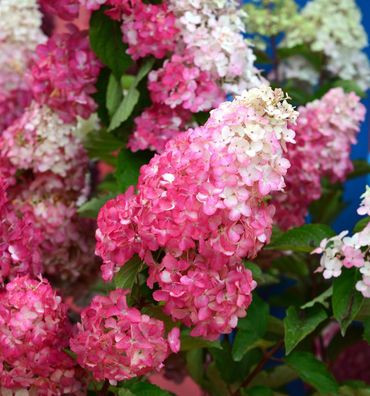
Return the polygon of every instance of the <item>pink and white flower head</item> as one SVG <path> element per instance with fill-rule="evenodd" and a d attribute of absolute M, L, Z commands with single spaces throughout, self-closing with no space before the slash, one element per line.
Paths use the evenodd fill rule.
<path fill-rule="evenodd" d="M 129 140 L 128 147 L 134 152 L 147 149 L 161 153 L 164 149 L 167 142 L 184 130 L 186 125 L 191 119 L 191 112 L 178 107 L 173 109 L 168 106 L 161 104 L 153 104 L 152 106 L 143 111 L 143 113 L 135 119 L 135 130 Z"/>
<path fill-rule="evenodd" d="M 6 191 L 7 185 L 2 178 L 0 184 L 0 214 L 1 218 L 0 229 L 0 283 L 13 278 L 18 275 L 24 275 L 29 274 L 34 276 L 39 275 L 42 271 L 42 266 L 40 248 L 40 244 L 42 240 L 42 234 L 34 225 L 31 217 L 26 214 L 22 216 L 9 201 Z"/>
<path fill-rule="evenodd" d="M 112 385 L 120 381 L 125 380 L 159 370 L 163 365 L 164 361 L 172 351 L 179 352 L 179 330 L 175 328 L 170 333 L 167 340 L 165 334 L 164 323 L 147 315 L 141 314 L 139 310 L 128 306 L 126 300 L 127 291 L 118 289 L 110 293 L 107 297 L 101 296 L 94 297 L 90 305 L 81 313 L 81 322 L 78 326 L 78 332 L 70 341 L 71 348 L 77 355 L 77 361 L 83 367 L 91 371 L 96 380 L 108 379 Z"/>
<path fill-rule="evenodd" d="M 362 199 L 361 204 L 357 211 L 359 215 L 365 215 L 370 216 L 370 187 L 368 186 L 366 186 L 366 190 L 361 196 Z"/>
<path fill-rule="evenodd" d="M 224 103 L 212 113 L 204 127 L 189 130 L 169 142 L 162 154 L 154 157 L 149 164 L 142 167 L 137 188 L 138 194 L 134 195 L 132 190 L 105 205 L 99 213 L 97 236 L 97 254 L 103 258 L 103 278 L 108 280 L 136 253 L 149 265 L 151 274 L 150 285 L 157 283 L 165 289 L 172 286 L 166 283 L 167 276 L 160 273 L 159 269 L 167 263 L 156 262 L 151 252 L 163 249 L 166 257 L 173 257 L 174 261 L 179 263 L 179 272 L 175 280 L 193 276 L 201 276 L 198 265 L 206 271 L 203 285 L 194 286 L 200 291 L 207 289 L 206 283 L 215 287 L 221 297 L 231 290 L 236 293 L 229 298 L 240 303 L 235 313 L 223 299 L 210 296 L 209 303 L 213 308 L 204 316 L 188 318 L 187 313 L 191 315 L 191 307 L 185 308 L 182 320 L 195 325 L 195 332 L 215 339 L 217 331 L 229 331 L 236 326 L 237 317 L 243 316 L 250 302 L 250 293 L 254 286 L 250 273 L 239 265 L 243 257 L 254 257 L 270 238 L 274 208 L 265 201 L 270 193 L 284 188 L 284 179 L 289 163 L 282 155 L 286 142 L 294 142 L 294 134 L 288 127 L 288 122 L 294 122 L 297 113 L 286 101 L 282 91 L 265 87 L 244 92 L 233 101 Z M 191 280 L 183 285 L 180 280 L 178 302 L 164 308 L 169 313 L 180 301 L 187 288 L 191 290 Z M 218 324 L 207 315 L 218 310 L 229 319 Z M 167 302 L 164 294 L 157 294 L 157 298 Z M 245 288 L 239 286 L 246 281 Z"/>
<path fill-rule="evenodd" d="M 274 195 L 274 203 L 277 208 L 276 221 L 281 228 L 286 229 L 303 224 L 308 211 L 308 206 L 321 195 L 321 186 L 320 181 L 322 177 L 326 176 L 330 178 L 332 182 L 343 181 L 348 173 L 352 170 L 352 164 L 350 160 L 350 146 L 356 142 L 356 138 L 365 115 L 365 108 L 360 102 L 360 98 L 353 93 L 346 94 L 341 88 L 334 88 L 320 99 L 299 108 L 299 115 L 297 124 L 292 127 L 296 134 L 297 145 L 288 147 L 288 156 L 291 166 L 285 179 L 286 183 L 285 191 Z"/>
<path fill-rule="evenodd" d="M 131 55 L 134 60 L 150 55 L 160 59 L 165 57 L 168 52 L 173 52 L 177 41 L 177 36 L 178 30 L 175 25 L 176 19 L 174 14 L 168 9 L 168 5 L 164 3 L 156 5 L 150 4 L 145 4 L 140 1 L 133 5 L 129 12 L 123 14 L 122 25 L 123 41 L 129 45 L 127 53 Z"/>
<path fill-rule="evenodd" d="M 96 109 L 96 104 L 91 96 L 95 91 L 95 84 L 100 71 L 101 65 L 90 47 L 87 33 L 79 31 L 75 26 L 71 25 L 69 33 L 55 34 L 44 44 L 37 47 L 36 52 L 36 56 L 31 69 L 29 78 L 35 100 L 42 105 L 46 105 L 58 113 L 61 118 L 66 122 L 71 122 L 75 121 L 77 116 L 84 118 L 88 118 Z"/>
<path fill-rule="evenodd" d="M 225 95 L 221 89 L 214 80 L 209 72 L 203 71 L 194 65 L 192 58 L 188 55 L 179 55 L 175 54 L 170 59 L 166 61 L 161 69 L 150 72 L 148 86 L 153 103 L 158 103 L 165 104 L 173 109 L 180 106 L 193 112 L 208 111 L 212 108 L 217 106 L 225 99 Z"/>
<path fill-rule="evenodd" d="M 20 118 L 5 131 L 1 139 L 1 154 L 9 159 L 9 160 L 17 169 L 29 169 L 36 173 L 43 173 L 48 171 L 65 178 L 68 174 L 79 171 L 79 168 L 86 169 L 87 163 L 87 155 L 80 141 L 75 135 L 76 126 L 64 123 L 50 108 L 33 103 Z"/>
<path fill-rule="evenodd" d="M 50 14 L 54 16 L 55 15 L 67 21 L 70 21 L 78 17 L 79 11 L 80 6 L 77 0 L 39 0 L 40 4 L 43 8 L 43 10 Z"/>
<path fill-rule="evenodd" d="M 55 395 L 56 396 L 69 394 L 78 395 L 83 394 L 83 384 L 78 378 L 78 369 L 73 360 L 63 350 L 67 347 L 72 328 L 67 316 L 66 306 L 55 293 L 47 281 L 43 280 L 33 280 L 26 276 L 16 278 L 7 284 L 6 288 L 0 291 L 0 387 L 2 395 L 12 391 L 22 390 L 30 394 L 35 394 L 43 396 Z"/>

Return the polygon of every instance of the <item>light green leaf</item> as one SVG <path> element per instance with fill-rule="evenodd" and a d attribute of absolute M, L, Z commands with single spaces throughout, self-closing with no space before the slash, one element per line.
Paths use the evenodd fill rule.
<path fill-rule="evenodd" d="M 332 393 L 336 396 L 338 389 L 338 385 L 334 378 L 323 363 L 315 358 L 311 353 L 294 351 L 285 360 L 290 367 L 295 370 L 301 379 L 305 382 L 311 385 L 321 393 Z"/>
<path fill-rule="evenodd" d="M 122 75 L 133 63 L 129 55 L 126 54 L 127 47 L 123 44 L 121 31 L 119 22 L 114 20 L 105 14 L 105 10 L 104 7 L 94 12 L 93 13 L 90 19 L 90 30 L 89 28 L 90 43 L 93 50 L 97 56 L 104 64 L 110 68 L 118 79 L 120 79 Z"/>
<path fill-rule="evenodd" d="M 123 142 L 119 140 L 112 134 L 103 129 L 91 132 L 86 137 L 84 141 L 84 146 L 88 153 L 89 158 L 93 160 L 102 160 L 110 164 L 115 165 L 116 163 L 116 158 L 112 156 L 113 152 L 123 147 Z"/>
<path fill-rule="evenodd" d="M 290 367 L 284 364 L 285 365 L 280 365 L 275 367 L 269 371 L 264 370 L 259 373 L 254 379 L 251 383 L 251 385 L 264 385 L 274 389 L 279 388 L 289 383 L 298 377 L 297 373 Z"/>
<path fill-rule="evenodd" d="M 133 395 L 138 396 L 170 396 L 173 394 L 171 393 L 166 391 L 153 384 L 146 382 L 139 382 L 129 387 L 129 389 Z"/>
<path fill-rule="evenodd" d="M 97 197 L 93 198 L 85 203 L 79 207 L 77 211 L 80 216 L 84 218 L 90 218 L 94 219 L 98 217 L 97 216 L 100 210 L 104 205 L 105 203 L 116 196 L 116 194 L 108 194 L 106 195 L 101 197 Z"/>
<path fill-rule="evenodd" d="M 370 217 L 366 217 L 357 222 L 354 228 L 353 232 L 356 233 L 357 233 L 363 230 L 367 225 L 370 221 Z"/>
<path fill-rule="evenodd" d="M 273 250 L 289 250 L 297 252 L 303 252 L 310 253 L 315 247 L 319 246 L 322 239 L 334 236 L 335 234 L 333 230 L 329 226 L 321 224 L 308 224 L 303 226 L 289 230 L 278 237 L 270 244 L 264 249 Z"/>
<path fill-rule="evenodd" d="M 140 96 L 140 92 L 133 85 L 128 91 L 123 100 L 120 104 L 113 116 L 111 122 L 107 131 L 111 131 L 117 128 L 125 121 L 129 118 L 138 102 Z"/>
<path fill-rule="evenodd" d="M 358 271 L 354 269 L 349 270 L 347 269 L 342 272 L 341 276 L 336 279 L 333 284 L 333 288 L 332 303 L 334 316 L 340 325 L 343 337 L 348 327 L 360 310 L 364 299 L 360 293 L 356 290 L 355 286 L 359 276 Z"/>
<path fill-rule="evenodd" d="M 118 394 L 118 396 L 136 396 L 128 389 L 121 388 L 123 389 L 119 389 Z"/>
<path fill-rule="evenodd" d="M 146 59 L 139 71 L 136 78 L 136 85 L 149 73 L 153 66 L 155 62 L 155 59 L 153 58 L 148 58 L 150 59 Z"/>
<path fill-rule="evenodd" d="M 119 82 L 116 78 L 113 73 L 112 73 L 109 78 L 108 86 L 107 89 L 106 106 L 111 117 L 114 114 L 118 107 L 122 99 L 122 89 Z"/>
<path fill-rule="evenodd" d="M 312 300 L 301 306 L 301 309 L 311 308 L 312 307 L 316 304 L 320 304 L 327 308 L 329 307 L 329 303 L 326 300 L 330 297 L 331 297 L 333 292 L 333 288 L 332 286 L 326 290 L 318 296 Z"/>
<path fill-rule="evenodd" d="M 126 289 L 131 289 L 135 282 L 137 274 L 142 270 L 143 264 L 140 258 L 136 254 L 126 263 L 124 265 L 120 270 L 114 277 L 114 282 L 117 288 Z"/>
<path fill-rule="evenodd" d="M 187 330 L 182 332 L 180 337 L 181 345 L 181 351 L 188 351 L 196 349 L 207 348 L 212 348 L 221 349 L 221 346 L 220 341 L 212 341 L 206 340 L 200 337 L 194 337 L 189 335 Z"/>
<path fill-rule="evenodd" d="M 327 317 L 327 315 L 324 309 L 318 306 L 305 310 L 298 312 L 295 307 L 292 306 L 287 309 L 287 315 L 284 320 L 285 334 L 285 343 L 286 355 L 290 354 L 293 349 L 307 336 L 315 330 Z"/>

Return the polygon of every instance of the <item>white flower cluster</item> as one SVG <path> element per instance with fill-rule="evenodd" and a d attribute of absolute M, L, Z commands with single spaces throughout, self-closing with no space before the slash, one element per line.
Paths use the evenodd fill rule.
<path fill-rule="evenodd" d="M 370 65 L 365 54 L 361 51 L 367 46 L 367 35 L 361 23 L 361 13 L 354 0 L 312 0 L 305 6 L 300 14 L 301 18 L 300 22 L 287 31 L 286 36 L 282 44 L 285 47 L 292 47 L 303 44 L 309 44 L 312 51 L 324 53 L 327 59 L 327 70 L 334 75 L 345 80 L 355 80 L 363 90 L 367 90 L 370 85 Z M 308 77 L 310 65 L 306 64 L 297 77 Z M 282 68 L 286 69 L 290 66 L 285 64 Z"/>
<path fill-rule="evenodd" d="M 343 268 L 358 268 L 363 278 L 357 282 L 356 289 L 362 293 L 365 298 L 370 298 L 370 223 L 368 223 L 362 231 L 355 233 L 352 237 L 348 236 L 348 231 L 344 231 L 336 236 L 322 241 L 319 248 L 315 249 L 312 253 L 323 253 L 320 262 L 320 266 L 316 272 L 322 272 L 325 279 L 335 278 L 341 275 Z M 367 185 L 366 191 L 361 197 L 363 199 L 357 212 L 361 215 L 370 215 L 370 189 Z"/>
<path fill-rule="evenodd" d="M 233 0 L 169 0 L 170 7 L 178 19 L 177 25 L 183 35 L 179 45 L 185 45 L 188 52 L 193 56 L 195 64 L 202 70 L 210 72 L 215 78 L 220 80 L 223 88 L 227 93 L 240 93 L 245 89 L 261 85 L 261 79 L 254 65 L 255 57 L 247 40 L 243 38 L 245 13 L 238 6 L 238 2 Z"/>

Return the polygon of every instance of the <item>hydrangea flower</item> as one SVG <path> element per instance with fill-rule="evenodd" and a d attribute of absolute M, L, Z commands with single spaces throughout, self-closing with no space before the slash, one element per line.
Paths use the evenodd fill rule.
<path fill-rule="evenodd" d="M 361 196 L 362 199 L 361 204 L 357 211 L 359 215 L 365 215 L 370 216 L 370 187 L 368 186 L 366 186 L 366 190 Z"/>
<path fill-rule="evenodd" d="M 163 58 L 168 52 L 172 52 L 175 48 L 178 30 L 175 26 L 176 19 L 173 13 L 169 11 L 167 3 L 155 5 L 138 2 L 131 8 L 129 13 L 123 13 L 122 24 L 123 41 L 127 43 L 129 47 L 127 52 L 135 60 L 149 55 L 153 55 L 157 58 Z"/>
<path fill-rule="evenodd" d="M 57 175 L 64 177 L 75 171 L 79 172 L 87 167 L 87 155 L 80 141 L 75 135 L 76 126 L 64 123 L 50 108 L 33 103 L 18 120 L 5 131 L 1 139 L 1 154 L 9 159 L 12 164 L 19 169 L 30 169 L 36 173 L 41 173 L 49 171 Z"/>
<path fill-rule="evenodd" d="M 81 313 L 81 322 L 78 326 L 78 332 L 70 341 L 71 348 L 77 355 L 77 360 L 80 365 L 92 372 L 95 379 L 100 380 L 108 379 L 111 384 L 115 384 L 119 381 L 125 380 L 159 370 L 163 365 L 164 361 L 172 351 L 179 352 L 179 329 L 175 328 L 170 332 L 166 340 L 165 335 L 164 323 L 147 315 L 141 314 L 139 310 L 128 306 L 126 300 L 127 291 L 118 289 L 110 292 L 108 296 L 95 296 L 90 305 Z"/>
<path fill-rule="evenodd" d="M 209 72 L 203 71 L 193 64 L 191 57 L 187 56 L 181 56 L 174 54 L 170 60 L 165 61 L 163 68 L 150 72 L 148 86 L 153 103 L 162 103 L 172 108 L 180 106 L 193 112 L 208 111 L 212 108 L 217 106 L 224 100 L 225 96 L 223 92 L 212 78 Z"/>
<path fill-rule="evenodd" d="M 63 350 L 67 347 L 72 328 L 67 316 L 67 310 L 60 297 L 56 295 L 47 281 L 43 280 L 33 280 L 26 276 L 16 278 L 7 284 L 6 288 L 0 291 L 0 387 L 2 395 L 12 390 L 29 394 L 36 394 L 42 396 L 55 396 L 71 394 L 76 395 L 82 395 L 84 388 L 81 374 L 74 362 Z"/>
<path fill-rule="evenodd" d="M 72 25 L 69 25 L 69 33 L 55 34 L 44 44 L 37 47 L 36 52 L 37 55 L 32 65 L 29 78 L 35 100 L 42 105 L 46 105 L 58 113 L 62 120 L 66 122 L 71 122 L 75 121 L 77 116 L 84 118 L 89 118 L 96 108 L 96 104 L 91 96 L 95 91 L 95 84 L 100 71 L 101 65 L 89 45 L 89 40 L 86 32 L 82 32 Z"/>
<path fill-rule="evenodd" d="M 167 144 L 163 153 L 153 158 L 148 165 L 142 166 L 137 187 L 138 195 L 131 190 L 104 205 L 98 216 L 97 253 L 103 260 L 103 278 L 109 280 L 134 254 L 138 254 L 149 266 L 151 277 L 148 285 L 158 284 L 161 288 L 155 294 L 157 299 L 165 302 L 164 310 L 174 318 L 178 319 L 177 307 L 186 302 L 181 320 L 194 326 L 193 333 L 212 339 L 221 332 L 228 332 L 236 326 L 237 318 L 243 316 L 250 302 L 250 294 L 255 285 L 248 270 L 239 264 L 242 257 L 254 257 L 270 237 L 274 208 L 265 201 L 270 193 L 284 188 L 284 177 L 290 164 L 282 155 L 286 142 L 294 142 L 294 132 L 287 127 L 288 121 L 294 122 L 297 114 L 286 101 L 281 90 L 273 90 L 267 86 L 248 91 L 231 102 L 226 102 L 213 111 L 205 126 L 181 134 Z M 197 317 L 191 297 L 185 298 L 185 294 L 200 293 L 206 289 L 212 284 L 209 298 L 202 310 Z M 178 265 L 178 272 L 165 261 L 156 262 L 157 254 L 152 254 L 160 249 Z M 177 292 L 167 293 L 172 286 L 168 284 L 172 271 Z M 229 293 L 230 302 L 240 301 L 237 310 L 221 297 Z M 194 286 L 195 279 L 202 277 L 200 268 L 204 268 L 204 279 Z M 221 315 L 226 315 L 221 324 Z M 220 316 L 211 313 L 220 312 Z"/>
<path fill-rule="evenodd" d="M 39 0 L 41 5 L 46 12 L 52 15 L 56 15 L 61 18 L 65 20 L 70 21 L 78 17 L 79 11 L 79 5 L 78 1 L 74 0 Z"/>
<path fill-rule="evenodd" d="M 331 90 L 320 99 L 299 108 L 299 117 L 296 125 L 292 127 L 296 134 L 297 145 L 288 147 L 288 156 L 291 166 L 285 179 L 286 183 L 285 192 L 274 195 L 274 203 L 277 208 L 275 219 L 279 226 L 284 229 L 304 224 L 304 220 L 311 202 L 319 198 L 321 194 L 321 177 L 328 176 L 332 182 L 343 181 L 349 172 L 353 170 L 350 158 L 351 145 L 356 142 L 356 137 L 360 129 L 360 123 L 364 120 L 365 108 L 360 102 L 360 98 L 353 93 L 347 94 L 340 87 Z"/>
<path fill-rule="evenodd" d="M 164 150 L 165 144 L 179 133 L 185 130 L 185 126 L 191 119 L 191 112 L 178 107 L 173 109 L 167 105 L 159 104 L 154 104 L 142 112 L 142 114 L 135 119 L 135 131 L 130 137 L 128 147 L 134 152 L 149 149 L 153 151 L 161 152 Z"/>

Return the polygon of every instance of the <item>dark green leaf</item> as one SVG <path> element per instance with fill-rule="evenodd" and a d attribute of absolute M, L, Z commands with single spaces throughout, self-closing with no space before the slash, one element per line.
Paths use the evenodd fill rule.
<path fill-rule="evenodd" d="M 188 351 L 185 356 L 186 356 L 186 364 L 187 370 L 190 375 L 196 383 L 200 384 L 203 382 L 204 372 L 205 367 L 204 364 L 203 358 L 204 353 L 202 349 L 194 349 Z"/>
<path fill-rule="evenodd" d="M 118 394 L 118 396 L 134 396 L 136 395 L 133 393 L 128 389 L 121 388 L 123 389 L 119 389 Z"/>
<path fill-rule="evenodd" d="M 227 396 L 231 395 L 225 382 L 222 378 L 221 371 L 213 361 L 207 368 L 207 373 L 206 371 L 207 379 L 204 384 L 205 389 L 207 389 L 209 394 L 213 396 Z"/>
<path fill-rule="evenodd" d="M 263 386 L 254 386 L 254 387 L 246 389 L 242 389 L 241 393 L 242 395 L 243 396 L 273 396 L 273 392 L 270 388 Z"/>
<path fill-rule="evenodd" d="M 270 244 L 265 248 L 272 250 L 289 250 L 297 252 L 303 252 L 310 253 L 315 247 L 319 246 L 320 242 L 325 238 L 331 237 L 335 235 L 334 231 L 327 225 L 319 224 L 308 224 L 303 226 L 289 230 L 276 239 Z"/>
<path fill-rule="evenodd" d="M 338 389 L 338 385 L 333 377 L 330 373 L 325 365 L 314 357 L 311 353 L 305 352 L 300 352 L 296 351 L 292 353 L 285 359 L 288 365 L 295 370 L 301 379 L 305 382 L 311 385 L 315 388 L 322 393 L 334 393 L 336 396 Z"/>
<path fill-rule="evenodd" d="M 107 194 L 106 196 L 93 198 L 89 201 L 88 201 L 79 207 L 77 211 L 80 216 L 84 218 L 90 218 L 95 219 L 97 216 L 100 210 L 104 205 L 107 201 L 115 197 L 117 195 L 115 194 Z"/>
<path fill-rule="evenodd" d="M 127 263 L 125 263 L 118 273 L 114 276 L 114 281 L 116 288 L 127 289 L 132 289 L 132 287 L 135 282 L 137 274 L 142 270 L 142 262 L 140 258 L 135 254 Z"/>
<path fill-rule="evenodd" d="M 102 160 L 110 164 L 115 165 L 116 163 L 116 158 L 111 154 L 123 146 L 123 142 L 117 139 L 113 134 L 107 133 L 107 131 L 103 129 L 96 131 L 94 131 L 88 134 L 84 142 L 84 146 L 88 153 L 90 159 L 95 160 Z"/>
<path fill-rule="evenodd" d="M 181 338 L 180 336 L 181 344 L 181 351 L 187 351 L 196 349 L 207 348 L 212 348 L 221 349 L 221 346 L 220 341 L 212 341 L 206 340 L 200 337 L 194 337 L 189 335 L 187 330 L 181 333 Z"/>
<path fill-rule="evenodd" d="M 134 396 L 169 396 L 173 395 L 171 393 L 164 390 L 153 384 L 146 382 L 139 382 L 134 384 L 128 388 Z"/>
<path fill-rule="evenodd" d="M 121 31 L 119 22 L 114 20 L 105 14 L 105 9 L 101 8 L 93 13 L 90 20 L 90 27 L 89 31 L 91 47 L 97 56 L 104 64 L 110 68 L 118 79 L 120 79 L 122 75 L 132 64 L 132 60 L 126 53 L 127 47 L 123 44 Z"/>
<path fill-rule="evenodd" d="M 363 336 L 364 340 L 366 340 L 369 345 L 370 343 L 370 318 L 367 318 L 364 322 L 364 331 Z"/>
<path fill-rule="evenodd" d="M 141 166 L 146 163 L 147 163 L 149 159 L 146 152 L 133 153 L 125 148 L 120 151 L 117 162 L 116 178 L 121 192 L 124 192 L 129 186 L 137 184 Z"/>
<path fill-rule="evenodd" d="M 291 367 L 285 365 L 280 365 L 275 367 L 271 370 L 268 371 L 266 370 L 261 371 L 254 379 L 250 385 L 264 385 L 274 389 L 279 388 L 289 383 L 298 377 L 296 373 Z"/>
<path fill-rule="evenodd" d="M 309 275 L 309 271 L 308 266 L 306 260 L 305 260 L 297 255 L 283 255 L 273 261 L 272 267 L 279 269 L 281 273 L 285 275 L 289 275 L 296 278 L 305 278 Z"/>
<path fill-rule="evenodd" d="M 356 282 L 358 281 L 359 275 L 358 271 L 355 269 L 350 270 L 346 269 L 342 272 L 341 276 L 336 279 L 333 284 L 333 292 L 332 299 L 333 313 L 341 328 L 342 335 L 344 336 L 346 330 L 359 311 L 363 302 L 363 296 L 355 289 Z"/>
<path fill-rule="evenodd" d="M 122 99 L 122 89 L 119 82 L 116 77 L 112 74 L 111 73 L 108 84 L 107 91 L 106 105 L 110 116 L 112 116 L 116 111 Z"/>
<path fill-rule="evenodd" d="M 356 233 L 357 233 L 363 230 L 367 225 L 370 221 L 370 217 L 366 217 L 357 222 L 354 228 L 353 232 Z"/>
<path fill-rule="evenodd" d="M 365 160 L 354 160 L 352 161 L 354 168 L 354 170 L 349 174 L 347 178 L 350 179 L 357 178 L 355 177 L 365 176 L 369 174 L 370 172 L 370 164 Z"/>
<path fill-rule="evenodd" d="M 233 359 L 236 361 L 240 361 L 248 350 L 254 347 L 254 343 L 258 340 L 263 337 L 266 332 L 269 313 L 269 309 L 268 304 L 261 299 L 256 295 L 253 296 L 253 301 L 248 310 L 247 316 L 239 321 L 238 326 L 238 330 L 233 345 L 232 351 Z"/>
<path fill-rule="evenodd" d="M 315 330 L 327 317 L 327 315 L 324 309 L 318 306 L 305 310 L 298 312 L 295 307 L 292 306 L 287 309 L 287 315 L 284 320 L 285 334 L 285 347 L 287 355 L 307 336 Z"/>

